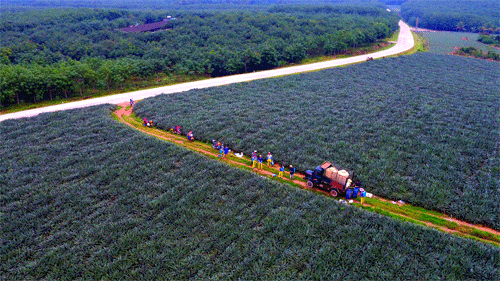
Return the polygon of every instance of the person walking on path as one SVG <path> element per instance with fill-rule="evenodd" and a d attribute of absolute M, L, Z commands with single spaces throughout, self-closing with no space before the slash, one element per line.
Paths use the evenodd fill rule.
<path fill-rule="evenodd" d="M 363 205 L 365 200 L 366 195 L 366 191 L 362 188 L 360 188 L 359 191 L 360 195 L 360 199 L 361 205 Z"/>
<path fill-rule="evenodd" d="M 252 161 L 252 169 L 254 169 L 257 165 L 257 153 L 256 155 L 257 151 L 255 149 L 254 152 L 253 152 L 251 157 Z"/>
<path fill-rule="evenodd" d="M 293 181 L 295 170 L 295 169 L 291 164 L 289 168 L 290 174 L 290 179 L 292 179 Z"/>
<path fill-rule="evenodd" d="M 221 159 L 223 159 L 223 155 L 224 151 L 222 147 L 220 147 L 219 152 L 218 158 Z"/>
<path fill-rule="evenodd" d="M 263 169 L 263 159 L 262 155 L 259 155 L 258 160 L 259 164 L 258 162 L 259 169 Z"/>
<path fill-rule="evenodd" d="M 274 164 L 273 159 L 273 157 L 270 151 L 267 156 L 267 163 L 268 167 L 272 167 Z"/>
<path fill-rule="evenodd" d="M 282 178 L 283 178 L 284 174 L 285 168 L 283 164 L 281 164 L 279 172 L 279 177 Z"/>
<path fill-rule="evenodd" d="M 224 147 L 224 158 L 227 159 L 227 156 L 229 152 L 229 149 L 227 145 Z"/>

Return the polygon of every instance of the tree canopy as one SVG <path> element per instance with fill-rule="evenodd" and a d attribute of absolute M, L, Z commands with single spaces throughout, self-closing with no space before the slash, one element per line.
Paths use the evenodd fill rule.
<path fill-rule="evenodd" d="M 376 6 L 305 6 L 289 8 L 273 7 L 266 11 L 142 11 L 103 9 L 48 9 L 19 12 L 4 12 L 4 20 L 0 24 L 0 78 L 1 88 L 0 101 L 4 106 L 22 101 L 31 102 L 82 94 L 94 89 L 109 90 L 122 86 L 124 82 L 155 76 L 159 73 L 166 75 L 205 75 L 214 77 L 269 69 L 282 65 L 299 62 L 307 57 L 340 54 L 350 52 L 354 48 L 371 44 L 392 34 L 397 28 L 398 16 Z M 125 33 L 118 30 L 123 27 L 160 21 L 170 16 L 176 20 L 169 20 L 164 31 L 138 33 Z"/>

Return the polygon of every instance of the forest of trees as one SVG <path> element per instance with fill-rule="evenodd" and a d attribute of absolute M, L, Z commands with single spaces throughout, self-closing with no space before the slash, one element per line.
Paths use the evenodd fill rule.
<path fill-rule="evenodd" d="M 144 11 L 97 9 L 53 9 L 31 10 L 21 12 L 4 11 L 0 29 L 0 102 L 3 107 L 22 102 L 31 102 L 76 96 L 85 96 L 96 92 L 122 88 L 124 84 L 150 78 L 160 73 L 164 75 L 204 75 L 213 77 L 262 70 L 297 62 L 309 57 L 342 54 L 351 51 L 355 48 L 372 44 L 391 35 L 397 28 L 398 16 L 375 6 L 359 6 L 353 7 L 337 6 L 307 7 L 290 9 L 274 7 L 266 11 L 174 11 Z M 177 18 L 168 22 L 168 30 L 157 32 L 135 33 L 123 33 L 117 28 L 159 21 L 169 16 Z"/>
<path fill-rule="evenodd" d="M 407 23 L 416 26 L 418 17 L 418 27 L 436 30 L 453 31 L 478 32 L 494 33 L 500 30 L 500 19 L 499 15 L 500 7 L 500 1 L 496 0 L 409 0 L 401 5 L 401 14 Z"/>
<path fill-rule="evenodd" d="M 28 7 L 45 8 L 49 7 L 94 8 L 142 9 L 186 9 L 214 9 L 221 10 L 246 8 L 245 9 L 257 8 L 260 9 L 268 7 L 271 5 L 333 5 L 372 5 L 376 4 L 399 5 L 407 0 L 226 0 L 222 1 L 218 0 L 96 0 L 90 1 L 68 0 L 2 0 L 3 7 Z"/>

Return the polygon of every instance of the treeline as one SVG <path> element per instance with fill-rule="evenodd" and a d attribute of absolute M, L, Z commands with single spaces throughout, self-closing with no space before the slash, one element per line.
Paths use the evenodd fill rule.
<path fill-rule="evenodd" d="M 52 8 L 56 7 L 87 8 L 107 8 L 130 9 L 150 9 L 150 10 L 179 8 L 196 10 L 211 9 L 223 10 L 232 9 L 264 9 L 270 5 L 302 5 L 306 4 L 311 5 L 371 5 L 378 4 L 399 5 L 406 0 L 311 0 L 289 0 L 285 1 L 281 0 L 227 0 L 223 1 L 217 0 L 127 0 L 99 0 L 87 1 L 65 0 L 2 0 L 2 7 L 23 7 Z"/>
<path fill-rule="evenodd" d="M 163 68 L 160 61 L 137 60 L 126 58 L 114 60 L 104 60 L 97 58 L 87 58 L 81 61 L 71 59 L 48 65 L 32 64 L 33 65 L 18 64 L 0 65 L 0 99 L 2 106 L 23 102 L 34 103 L 42 101 L 75 96 L 83 97 L 90 93 L 122 88 L 125 82 L 129 84 L 137 85 L 145 78 L 153 76 L 158 70 Z"/>
<path fill-rule="evenodd" d="M 500 61 L 500 54 L 493 52 L 489 51 L 486 53 L 481 50 L 474 47 L 461 47 L 453 52 L 453 54 L 464 56 L 469 56 L 477 58 L 487 59 L 491 60 Z"/>
<path fill-rule="evenodd" d="M 487 34 L 483 34 L 478 37 L 477 41 L 481 42 L 485 44 L 494 46 L 499 47 L 500 47 L 500 35 L 495 36 L 485 35 Z"/>
<path fill-rule="evenodd" d="M 410 0 L 402 4 L 401 9 L 401 16 L 411 25 L 416 25 L 418 20 L 418 27 L 436 30 L 475 32 L 481 32 L 492 33 L 500 30 L 500 19 L 499 15 L 500 7 L 500 1 L 496 0 Z"/>
<path fill-rule="evenodd" d="M 54 9 L 5 14 L 5 20 L 0 23 L 0 101 L 3 106 L 21 102 L 35 102 L 43 100 L 80 95 L 90 91 L 108 91 L 134 81 L 152 77 L 159 73 L 163 75 L 206 75 L 214 77 L 268 69 L 300 61 L 308 57 L 341 54 L 351 52 L 354 48 L 374 43 L 391 35 L 397 28 L 397 16 L 382 9 L 370 7 L 332 8 L 297 7 L 288 12 L 276 8 L 266 12 L 157 12 L 83 9 L 69 10 Z M 142 33 L 124 33 L 116 29 L 132 25 L 159 21 L 169 16 L 177 18 L 170 21 L 166 31 Z"/>

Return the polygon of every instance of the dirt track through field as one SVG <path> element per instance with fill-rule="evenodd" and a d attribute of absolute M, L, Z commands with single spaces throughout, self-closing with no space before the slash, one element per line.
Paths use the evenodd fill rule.
<path fill-rule="evenodd" d="M 138 127 L 124 119 L 123 116 L 132 116 L 132 108 L 130 108 L 128 103 L 122 103 L 120 108 L 115 113 L 119 120 L 133 128 L 142 132 L 190 149 L 195 151 L 203 155 L 213 157 L 219 156 L 213 149 L 207 147 L 205 143 L 202 147 L 200 142 L 190 142 L 184 137 L 170 133 L 165 132 L 154 128 L 144 128 Z M 449 217 L 445 214 L 435 215 L 428 213 L 424 214 L 439 219 L 443 219 L 457 224 L 461 227 L 451 228 L 441 225 L 437 225 L 431 222 L 414 218 L 398 212 L 386 208 L 385 211 L 400 217 L 417 221 L 431 227 L 450 234 L 457 234 L 463 236 L 473 236 L 462 230 L 462 227 L 471 228 L 495 235 L 500 237 L 500 231 L 479 225 L 475 225 Z M 275 169 L 275 172 L 268 171 L 263 169 L 252 169 L 251 165 L 228 159 L 221 160 L 231 165 L 251 170 L 257 174 L 268 177 L 272 176 L 278 173 L 280 165 L 276 164 L 271 168 Z M 303 178 L 304 174 L 296 173 L 293 181 L 289 179 L 289 173 L 285 172 L 285 176 L 281 179 L 286 182 L 292 182 L 304 189 L 308 189 L 305 182 L 297 179 Z M 373 197 L 382 202 L 389 202 L 395 206 L 403 207 L 403 204 L 376 196 Z M 481 241 L 486 242 L 500 246 L 500 242 L 483 237 L 479 238 L 475 238 Z M 315 189 L 313 190 L 326 196 L 330 196 L 328 193 Z M 365 202 L 364 206 L 380 208 L 380 206 L 376 206 Z M 195 145 L 200 143 L 200 147 Z M 357 200 L 353 202 L 359 203 Z"/>

